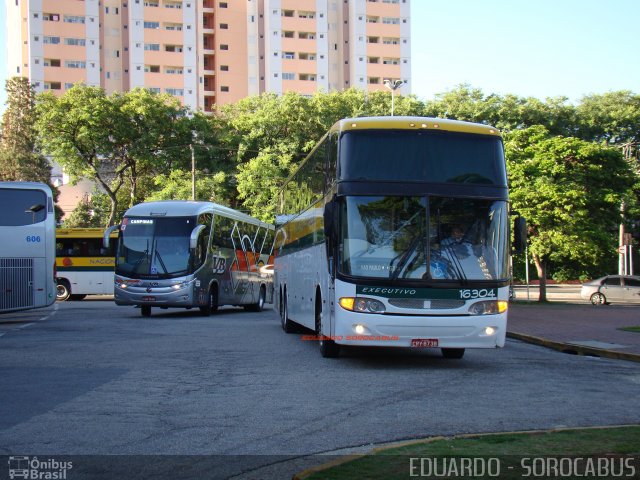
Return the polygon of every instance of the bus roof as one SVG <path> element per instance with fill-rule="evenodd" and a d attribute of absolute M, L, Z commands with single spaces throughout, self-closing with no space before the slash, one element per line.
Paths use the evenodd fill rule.
<path fill-rule="evenodd" d="M 477 134 L 500 136 L 500 132 L 494 127 L 487 125 L 462 121 L 438 118 L 409 116 L 383 116 L 381 117 L 367 117 L 345 118 L 335 123 L 332 129 L 337 131 L 394 129 L 419 130 L 436 130 Z"/>
<path fill-rule="evenodd" d="M 189 216 L 205 213 L 210 213 L 217 214 L 237 220 L 268 228 L 273 228 L 273 225 L 263 222 L 248 215 L 230 208 L 210 202 L 179 200 L 166 200 L 164 201 L 158 201 L 142 203 L 134 206 L 130 208 L 125 212 L 125 216 L 164 217 Z"/>
<path fill-rule="evenodd" d="M 17 181 L 10 181 L 6 182 L 2 181 L 0 184 L 0 188 L 7 189 L 40 189 L 46 191 L 50 195 L 52 194 L 51 189 L 48 185 L 39 182 Z"/>

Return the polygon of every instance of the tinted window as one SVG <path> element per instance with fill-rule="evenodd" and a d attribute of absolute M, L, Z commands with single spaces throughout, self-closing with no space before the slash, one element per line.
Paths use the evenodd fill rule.
<path fill-rule="evenodd" d="M 638 279 L 630 278 L 626 278 L 625 280 L 625 284 L 628 286 L 633 287 L 640 287 L 640 280 Z"/>
<path fill-rule="evenodd" d="M 115 249 L 114 248 L 116 239 L 112 238 L 110 240 L 110 245 L 108 249 L 104 249 L 102 238 L 62 238 L 58 237 L 56 244 L 56 256 L 61 257 L 91 257 L 102 256 L 113 257 Z"/>
<path fill-rule="evenodd" d="M 608 277 L 603 283 L 603 285 L 610 286 L 618 286 L 621 284 L 620 279 L 619 277 Z"/>
<path fill-rule="evenodd" d="M 216 215 L 216 221 L 214 229 L 214 238 L 212 243 L 216 246 L 222 248 L 233 248 L 233 244 L 231 239 L 233 228 L 235 224 L 234 220 L 220 215 Z"/>
<path fill-rule="evenodd" d="M 0 189 L 0 203 L 3 207 L 0 211 L 0 225 L 5 226 L 14 226 L 29 225 L 41 222 L 47 217 L 47 196 L 43 191 L 37 190 L 13 189 Z"/>
<path fill-rule="evenodd" d="M 348 131 L 342 136 L 340 152 L 341 166 L 340 178 L 344 180 L 417 181 L 437 183 L 462 183 L 473 184 L 506 185 L 506 176 L 502 142 L 496 137 L 445 132 L 421 131 L 395 131 L 380 130 L 376 131 Z"/>

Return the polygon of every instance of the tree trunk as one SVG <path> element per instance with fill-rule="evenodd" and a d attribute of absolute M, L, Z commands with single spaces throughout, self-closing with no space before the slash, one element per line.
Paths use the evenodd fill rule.
<path fill-rule="evenodd" d="M 539 302 L 547 302 L 546 291 L 546 262 L 537 255 L 533 254 L 532 256 L 537 270 L 539 281 Z"/>
<path fill-rule="evenodd" d="M 122 183 L 122 181 L 115 190 L 111 189 L 107 183 L 98 175 L 95 175 L 95 179 L 100 185 L 104 191 L 108 196 L 110 200 L 111 206 L 109 217 L 106 227 L 114 225 L 117 211 L 117 198 L 116 194 Z"/>

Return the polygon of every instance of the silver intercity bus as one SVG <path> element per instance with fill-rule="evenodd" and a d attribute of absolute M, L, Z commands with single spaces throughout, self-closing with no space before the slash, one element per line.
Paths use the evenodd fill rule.
<path fill-rule="evenodd" d="M 272 262 L 273 226 L 229 208 L 208 202 L 184 201 L 161 201 L 139 204 L 127 210 L 121 224 L 107 229 L 104 238 L 106 246 L 110 232 L 119 230 L 116 257 L 114 295 L 116 304 L 140 306 L 142 316 L 150 316 L 152 307 L 166 308 L 170 307 L 199 308 L 203 315 L 210 315 L 220 305 L 244 306 L 248 310 L 261 311 L 265 302 L 271 302 L 273 294 L 272 275 L 269 266 Z"/>

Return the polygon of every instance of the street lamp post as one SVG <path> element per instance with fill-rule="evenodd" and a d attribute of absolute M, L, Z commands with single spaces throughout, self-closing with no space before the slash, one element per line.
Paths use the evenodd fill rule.
<path fill-rule="evenodd" d="M 385 81 L 384 79 L 384 84 L 387 88 L 391 90 L 392 101 L 391 108 L 391 116 L 394 116 L 394 94 L 397 89 L 401 86 L 406 83 L 406 82 L 402 80 L 398 80 L 392 81 L 388 79 L 386 79 Z"/>

